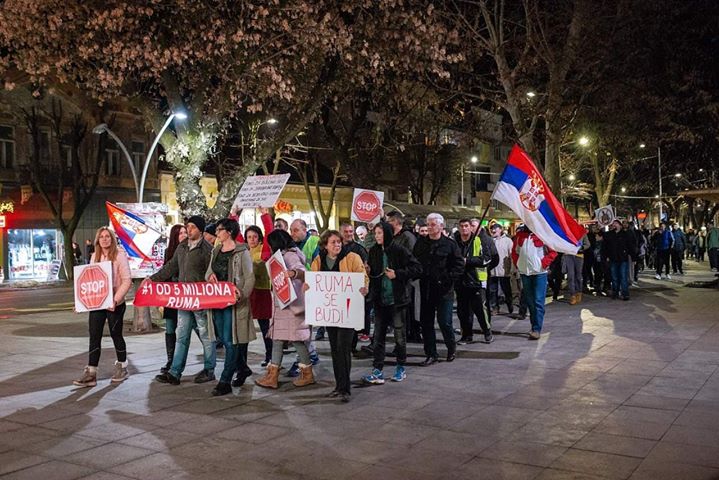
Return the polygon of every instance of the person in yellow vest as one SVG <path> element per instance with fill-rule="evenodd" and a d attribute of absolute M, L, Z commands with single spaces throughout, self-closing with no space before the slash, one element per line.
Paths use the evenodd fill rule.
<path fill-rule="evenodd" d="M 485 234 L 486 241 L 482 241 L 482 229 L 475 233 L 470 219 L 460 219 L 458 230 L 455 234 L 455 238 L 465 262 L 464 273 L 457 281 L 455 285 L 457 300 L 457 315 L 460 321 L 461 337 L 458 344 L 473 342 L 473 314 L 476 316 L 485 338 L 485 343 L 491 343 L 493 339 L 491 328 L 491 321 L 487 305 L 487 295 L 488 271 L 499 263 L 495 248 L 492 256 L 493 241 Z"/>

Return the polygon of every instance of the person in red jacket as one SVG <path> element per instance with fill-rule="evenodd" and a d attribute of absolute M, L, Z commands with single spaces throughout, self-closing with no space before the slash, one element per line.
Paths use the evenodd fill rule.
<path fill-rule="evenodd" d="M 529 310 L 531 325 L 530 340 L 536 340 L 540 338 L 544 318 L 547 283 L 547 269 L 558 254 L 546 246 L 540 238 L 533 233 L 525 226 L 520 226 L 513 243 L 512 256 L 513 261 L 519 272 L 522 283 L 522 294 Z"/>

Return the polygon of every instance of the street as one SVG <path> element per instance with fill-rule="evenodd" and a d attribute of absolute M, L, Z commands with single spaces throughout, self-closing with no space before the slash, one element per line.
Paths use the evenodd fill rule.
<path fill-rule="evenodd" d="M 494 317 L 495 343 L 463 345 L 455 362 L 420 368 L 421 345 L 409 344 L 408 378 L 403 382 L 367 387 L 356 385 L 349 405 L 325 398 L 333 383 L 328 342 L 316 342 L 322 358 L 316 370 L 318 385 L 297 389 L 283 375 L 277 392 L 256 387 L 252 381 L 226 397 L 210 397 L 213 384 L 193 385 L 190 376 L 202 368 L 201 351 L 194 337 L 182 385 L 174 387 L 152 381 L 164 359 L 163 334 L 127 335 L 131 378 L 116 388 L 108 383 L 114 358 L 110 338 L 105 338 L 97 388 L 78 389 L 70 385 L 87 361 L 87 317 L 63 311 L 19 315 L 0 321 L 0 474 L 5 478 L 102 479 L 230 478 L 477 479 L 719 479 L 719 318 L 716 314 L 717 291 L 683 287 L 686 282 L 713 278 L 690 261 L 688 276 L 667 282 L 643 274 L 630 302 L 588 297 L 577 307 L 561 302 L 548 304 L 544 335 L 539 342 L 527 342 L 528 322 Z M 369 359 L 353 361 L 352 379 L 356 381 L 370 370 Z M 250 363 L 258 379 L 261 346 L 259 341 L 251 343 Z M 20 301 L 41 294 L 36 291 L 13 295 Z M 58 302 L 61 291 L 46 296 Z"/>
<path fill-rule="evenodd" d="M 11 315 L 22 315 L 43 312 L 68 310 L 72 310 L 73 304 L 73 292 L 72 287 L 32 288 L 11 288 L 7 287 L 0 288 L 0 318 L 4 318 Z"/>

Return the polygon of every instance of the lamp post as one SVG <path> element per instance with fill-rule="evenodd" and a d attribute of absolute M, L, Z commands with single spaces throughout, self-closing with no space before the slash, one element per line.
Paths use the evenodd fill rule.
<path fill-rule="evenodd" d="M 662 185 L 661 162 L 661 151 L 660 146 L 657 146 L 657 153 L 656 157 L 658 162 L 658 171 L 659 201 L 659 223 L 663 222 L 662 221 L 663 213 L 663 205 L 662 200 L 663 196 Z M 643 149 L 647 146 L 643 143 L 638 146 Z M 645 157 L 642 159 L 649 159 L 654 157 Z"/>
<path fill-rule="evenodd" d="M 461 206 L 465 206 L 465 183 L 464 179 L 465 167 L 464 162 L 462 163 L 461 174 L 461 203 L 460 201 Z M 475 155 L 470 158 L 470 162 L 475 165 L 478 161 L 478 157 Z"/>
<path fill-rule="evenodd" d="M 107 133 L 118 145 L 122 151 L 130 167 L 135 187 L 136 197 L 139 198 L 139 188 L 137 174 L 134 163 L 130 155 L 122 141 L 118 138 L 116 134 L 104 123 L 102 123 L 93 128 L 93 133 L 99 135 L 103 133 Z"/>

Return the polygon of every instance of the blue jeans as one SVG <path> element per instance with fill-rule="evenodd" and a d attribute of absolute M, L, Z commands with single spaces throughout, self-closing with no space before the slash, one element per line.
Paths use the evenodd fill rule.
<path fill-rule="evenodd" d="M 541 332 L 543 324 L 545 309 L 545 302 L 547 286 L 547 274 L 543 273 L 538 275 L 520 275 L 523 289 L 522 294 L 524 296 L 530 316 L 531 328 L 533 332 Z"/>
<path fill-rule="evenodd" d="M 239 346 L 232 343 L 233 336 L 232 323 L 232 307 L 228 307 L 224 309 L 213 309 L 213 319 L 216 335 L 224 346 L 225 352 L 224 367 L 219 381 L 223 383 L 230 383 L 234 374 L 237 369 L 238 363 Z"/>
<path fill-rule="evenodd" d="M 452 324 L 452 309 L 454 301 L 453 296 L 451 295 L 438 299 L 423 299 L 421 307 L 421 323 L 425 356 L 434 358 L 438 357 L 436 346 L 436 334 L 434 326 L 435 314 L 446 346 L 449 354 L 456 352 L 456 344 L 454 332 Z"/>
<path fill-rule="evenodd" d="M 191 311 L 186 311 L 180 310 L 178 313 L 178 324 L 176 332 L 177 338 L 175 352 L 170 372 L 175 378 L 180 378 L 184 370 L 189 350 L 190 340 L 193 329 L 196 329 L 203 347 L 204 363 L 204 369 L 210 371 L 214 371 L 216 360 L 216 353 L 214 343 L 210 341 L 209 337 L 207 312 L 205 310 Z"/>
<path fill-rule="evenodd" d="M 628 284 L 628 261 L 622 262 L 610 262 L 611 278 L 611 283 L 612 295 L 617 296 L 620 292 L 623 297 L 629 297 Z"/>

